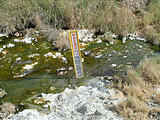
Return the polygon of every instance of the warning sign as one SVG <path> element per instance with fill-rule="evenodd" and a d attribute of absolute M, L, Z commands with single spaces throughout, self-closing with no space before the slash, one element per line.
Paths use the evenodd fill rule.
<path fill-rule="evenodd" d="M 72 52 L 74 64 L 76 76 L 77 78 L 81 78 L 84 77 L 83 72 L 83 70 L 81 58 L 80 50 L 78 38 L 78 32 L 76 31 L 70 31 L 69 33 L 71 45 Z"/>

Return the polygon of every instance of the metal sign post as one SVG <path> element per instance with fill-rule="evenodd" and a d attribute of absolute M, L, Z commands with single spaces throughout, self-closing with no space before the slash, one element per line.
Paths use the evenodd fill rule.
<path fill-rule="evenodd" d="M 80 50 L 78 38 L 78 32 L 76 31 L 70 31 L 69 33 L 71 46 L 73 58 L 75 71 L 77 79 L 78 78 L 83 78 L 84 76 L 82 63 L 81 58 Z"/>

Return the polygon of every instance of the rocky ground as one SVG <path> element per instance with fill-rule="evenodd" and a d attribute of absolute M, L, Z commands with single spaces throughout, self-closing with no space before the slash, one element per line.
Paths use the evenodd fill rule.
<path fill-rule="evenodd" d="M 100 82 L 102 78 L 94 78 L 90 80 L 88 80 L 89 82 L 87 86 L 83 86 L 77 87 L 75 90 L 66 88 L 64 92 L 56 94 L 46 94 L 42 93 L 40 96 L 33 100 L 38 104 L 42 104 L 43 108 L 49 108 L 49 111 L 45 111 L 39 112 L 35 109 L 27 109 L 15 115 L 11 115 L 6 119 L 17 120 L 46 120 L 52 120 L 50 119 L 57 120 L 82 120 L 82 119 L 86 120 L 90 119 L 95 120 L 122 120 L 112 109 L 113 106 L 116 105 L 122 101 L 126 99 L 125 98 L 122 92 L 107 88 L 103 82 Z"/>

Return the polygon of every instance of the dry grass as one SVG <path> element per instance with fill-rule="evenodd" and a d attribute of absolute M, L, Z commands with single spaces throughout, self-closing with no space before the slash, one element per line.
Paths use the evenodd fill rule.
<path fill-rule="evenodd" d="M 69 35 L 68 31 L 60 31 L 59 33 L 59 37 L 57 41 L 56 40 L 56 45 L 60 50 L 65 49 L 70 49 L 70 42 Z"/>
<path fill-rule="evenodd" d="M 110 32 L 120 35 L 125 36 L 129 33 L 133 33 L 138 31 L 142 32 L 144 37 L 152 43 L 158 45 L 160 44 L 160 13 L 159 11 L 160 7 L 160 1 L 156 0 L 150 1 L 150 3 L 147 7 L 145 11 L 142 10 L 139 14 L 135 14 L 127 7 L 123 6 L 119 0 L 44 0 L 29 0 L 31 1 L 25 0 L 2 0 L 0 3 L 0 32 L 5 32 L 9 33 L 21 30 L 28 28 L 35 28 L 39 30 L 46 29 L 46 26 L 52 29 L 65 29 L 63 28 L 72 29 L 79 29 L 83 28 L 94 29 L 97 31 L 104 32 L 112 31 Z"/>
<path fill-rule="evenodd" d="M 119 114 L 127 120 L 129 119 L 134 120 L 147 120 L 147 116 L 149 111 L 148 108 L 147 104 L 146 104 L 138 99 L 137 97 L 132 96 L 128 96 L 125 102 L 122 103 L 117 106 L 116 109 Z"/>
<path fill-rule="evenodd" d="M 144 81 L 148 81 L 149 83 L 158 84 L 160 83 L 160 59 L 158 56 L 157 58 L 153 58 L 145 60 L 142 64 L 140 68 L 140 70 L 141 76 L 142 76 Z"/>
<path fill-rule="evenodd" d="M 4 104 L 0 106 L 0 119 L 4 119 L 8 117 L 7 116 L 11 115 L 9 114 L 14 114 L 16 110 L 15 111 L 15 106 L 13 104 L 9 103 L 2 103 Z"/>
<path fill-rule="evenodd" d="M 157 45 L 160 45 L 160 34 L 157 29 L 153 28 L 154 27 L 149 25 L 147 26 L 146 27 L 146 28 L 142 30 L 142 36 L 147 39 L 150 43 Z"/>
<path fill-rule="evenodd" d="M 45 0 L 47 1 L 39 0 L 34 0 L 30 1 L 24 0 L 16 0 L 14 1 L 10 0 L 6 0 L 6 2 L 3 2 L 0 6 L 0 17 L 0 23 L 3 24 L 7 25 L 10 29 L 12 31 L 15 29 L 19 30 L 24 29 L 27 27 L 31 27 L 31 22 L 37 28 L 41 28 L 41 25 L 46 24 L 53 28 L 68 28 L 72 29 L 83 28 L 90 28 L 103 31 L 110 31 L 114 33 L 119 34 L 126 33 L 123 31 L 127 31 L 127 33 L 133 32 L 136 30 L 135 27 L 135 18 L 134 14 L 127 9 L 119 5 L 117 1 L 113 0 L 102 0 L 104 1 L 96 0 L 87 0 L 89 1 L 83 0 L 80 1 L 76 0 L 62 0 L 58 1 L 54 0 Z M 10 26 L 13 26 L 14 29 L 11 29 Z"/>
<path fill-rule="evenodd" d="M 126 119 L 137 120 L 150 120 L 149 115 L 153 115 L 154 114 L 158 115 L 158 111 L 154 113 L 153 107 L 152 110 L 148 105 L 147 103 L 150 101 L 153 101 L 158 104 L 160 103 L 160 94 L 155 91 L 154 87 L 160 85 L 160 57 L 156 57 L 154 58 L 146 59 L 136 70 L 130 69 L 132 70 L 128 70 L 128 74 L 126 78 L 120 81 L 123 81 L 121 82 L 117 85 L 122 92 L 126 95 L 126 101 L 122 102 L 122 103 L 115 107 L 117 112 L 123 117 Z M 154 94 L 154 98 L 153 96 Z"/>

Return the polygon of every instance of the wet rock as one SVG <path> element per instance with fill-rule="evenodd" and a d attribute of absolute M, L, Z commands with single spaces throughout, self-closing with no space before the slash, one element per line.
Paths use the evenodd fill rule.
<path fill-rule="evenodd" d="M 111 57 L 113 55 L 111 54 L 107 54 L 108 57 Z"/>
<path fill-rule="evenodd" d="M 55 86 L 51 86 L 49 89 L 52 91 L 56 89 Z"/>
<path fill-rule="evenodd" d="M 96 42 L 98 43 L 102 43 L 102 40 L 100 39 Z"/>
<path fill-rule="evenodd" d="M 57 69 L 57 72 L 61 71 L 65 71 L 67 69 L 64 67 Z"/>
<path fill-rule="evenodd" d="M 109 46 L 108 42 L 107 44 L 106 42 L 106 46 Z"/>
<path fill-rule="evenodd" d="M 127 38 L 125 37 L 123 38 L 122 39 L 122 43 L 126 43 Z"/>
<path fill-rule="evenodd" d="M 128 53 L 130 51 L 128 50 L 124 50 L 125 53 Z"/>
<path fill-rule="evenodd" d="M 8 35 L 6 34 L 0 33 L 0 37 L 6 37 Z"/>
<path fill-rule="evenodd" d="M 14 47 L 15 45 L 11 43 L 10 42 L 7 46 L 7 48 Z"/>
<path fill-rule="evenodd" d="M 109 43 L 112 45 L 115 43 L 112 41 Z"/>
<path fill-rule="evenodd" d="M 82 64 L 84 62 L 84 58 L 81 58 Z"/>
<path fill-rule="evenodd" d="M 105 76 L 105 79 L 110 80 L 114 79 L 113 78 L 112 76 Z"/>
<path fill-rule="evenodd" d="M 43 56 L 48 57 L 57 58 L 57 56 L 52 54 L 52 52 L 50 52 L 46 54 Z"/>
<path fill-rule="evenodd" d="M 140 49 L 144 46 L 139 45 L 136 46 Z"/>
<path fill-rule="evenodd" d="M 38 64 L 38 62 L 36 62 L 30 65 L 25 65 L 23 68 L 23 69 L 28 70 L 34 69 L 33 68 L 34 66 Z"/>
<path fill-rule="evenodd" d="M 5 97 L 3 96 L 7 95 L 7 92 L 4 90 L 0 88 L 0 98 Z"/>
<path fill-rule="evenodd" d="M 67 73 L 67 69 L 64 67 L 57 69 L 56 73 L 57 73 L 58 76 L 62 76 L 66 74 Z"/>
<path fill-rule="evenodd" d="M 26 36 L 25 38 L 21 40 L 17 39 L 14 39 L 14 42 L 22 42 L 28 44 L 32 44 L 32 41 L 35 41 L 37 39 Z"/>
<path fill-rule="evenodd" d="M 43 104 L 45 101 L 43 98 L 39 97 L 37 97 L 34 101 L 35 104 Z"/>
<path fill-rule="evenodd" d="M 89 56 L 90 55 L 92 51 L 90 50 L 88 51 L 83 51 L 83 52 L 85 56 Z"/>
<path fill-rule="evenodd" d="M 32 54 L 27 57 L 32 58 L 33 58 L 37 56 L 41 56 L 37 53 L 33 53 L 35 54 Z"/>
<path fill-rule="evenodd" d="M 18 61 L 22 60 L 21 59 L 21 57 L 19 57 L 15 60 Z"/>
<path fill-rule="evenodd" d="M 71 66 L 69 66 L 68 70 L 71 71 L 73 70 L 73 67 Z"/>
<path fill-rule="evenodd" d="M 143 38 L 137 37 L 137 40 L 144 42 L 145 42 L 147 41 Z"/>
<path fill-rule="evenodd" d="M 64 63 L 68 63 L 67 58 L 63 57 L 62 56 L 62 60 Z"/>
<path fill-rule="evenodd" d="M 65 75 L 65 71 L 61 71 L 57 73 L 58 76 L 62 76 Z"/>
<path fill-rule="evenodd" d="M 127 56 L 123 56 L 123 58 L 127 58 Z"/>
<path fill-rule="evenodd" d="M 56 52 L 55 54 L 57 58 L 63 57 L 62 56 L 62 54 L 60 52 Z"/>
<path fill-rule="evenodd" d="M 95 58 L 100 58 L 104 55 L 102 54 L 98 54 L 100 55 L 95 56 Z"/>
<path fill-rule="evenodd" d="M 116 67 L 118 65 L 114 64 L 110 64 L 113 66 L 111 67 Z"/>
<path fill-rule="evenodd" d="M 132 65 L 132 63 L 131 62 L 127 62 L 127 65 Z"/>

